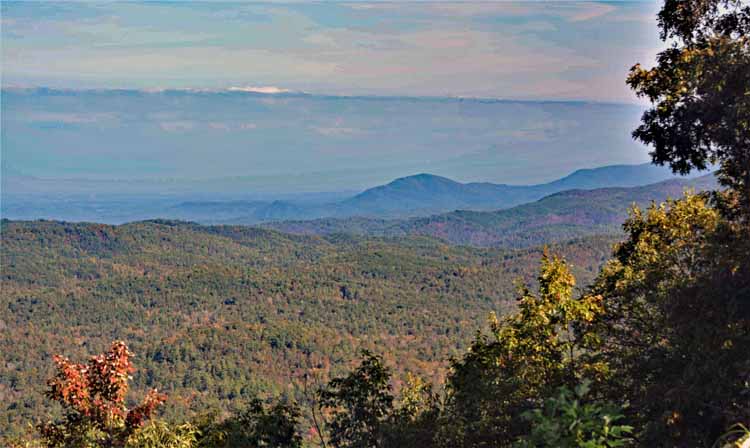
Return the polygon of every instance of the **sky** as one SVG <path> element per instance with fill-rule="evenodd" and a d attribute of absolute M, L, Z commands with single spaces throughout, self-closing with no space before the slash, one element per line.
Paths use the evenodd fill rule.
<path fill-rule="evenodd" d="M 566 1 L 486 2 L 381 2 L 323 3 L 112 2 L 2 2 L 2 73 L 4 86 L 43 86 L 77 88 L 236 88 L 259 87 L 338 95 L 460 96 L 517 99 L 568 99 L 598 101 L 635 102 L 635 97 L 624 84 L 625 73 L 636 62 L 650 63 L 660 46 L 655 20 L 656 2 L 570 2 Z"/>
<path fill-rule="evenodd" d="M 56 191 L 55 179 L 110 181 L 148 179 L 157 192 L 165 179 L 204 182 L 208 179 L 240 179 L 230 188 L 273 192 L 358 190 L 402 176 L 427 172 L 465 181 L 529 184 L 557 179 L 579 168 L 648 161 L 648 150 L 629 136 L 644 108 L 624 83 L 628 70 L 636 61 L 649 65 L 663 44 L 658 39 L 655 2 L 572 2 L 552 1 L 284 3 L 154 2 L 2 2 L 2 175 L 4 191 L 27 191 L 30 177 L 44 179 Z M 211 188 L 231 187 L 222 180 Z M 25 178 L 20 184 L 8 179 Z"/>
<path fill-rule="evenodd" d="M 647 162 L 646 150 L 629 136 L 642 112 L 637 105 L 587 102 L 548 102 L 447 98 L 329 96 L 287 93 L 270 94 L 240 91 L 185 91 L 6 89 L 2 104 L 2 126 L 3 168 L 13 173 L 45 179 L 132 180 L 182 179 L 200 182 L 234 177 L 234 190 L 246 188 L 271 192 L 359 190 L 413 174 L 427 172 L 463 181 L 529 184 L 561 178 L 578 168 Z"/>

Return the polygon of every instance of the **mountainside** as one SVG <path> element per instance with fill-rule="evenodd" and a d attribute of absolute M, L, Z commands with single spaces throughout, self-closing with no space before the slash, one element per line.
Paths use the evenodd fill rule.
<path fill-rule="evenodd" d="M 591 189 L 611 187 L 629 187 L 640 186 L 658 182 L 675 177 L 668 167 L 661 167 L 648 163 L 639 165 L 614 165 L 591 169 L 580 169 L 561 179 L 545 184 L 548 190 L 561 191 L 571 189 Z"/>
<path fill-rule="evenodd" d="M 428 174 L 421 174 L 397 179 L 388 184 L 369 189 L 339 204 L 341 211 L 346 215 L 381 216 L 395 213 L 417 215 L 425 211 L 465 209 L 482 210 L 506 208 L 533 201 L 550 194 L 571 189 L 590 189 L 612 187 L 627 187 L 644 185 L 675 177 L 668 168 L 655 166 L 651 164 L 641 165 L 621 165 L 579 170 L 561 179 L 545 184 L 525 186 L 485 183 L 460 183 L 447 178 Z"/>
<path fill-rule="evenodd" d="M 486 183 L 462 183 L 443 177 L 424 173 L 397 179 L 387 184 L 368 189 L 350 198 L 333 203 L 308 205 L 281 201 L 270 203 L 263 207 L 249 208 L 246 214 L 222 221 L 237 224 L 253 224 L 281 220 L 307 220 L 321 218 L 371 217 L 376 218 L 402 218 L 424 216 L 458 209 L 471 210 L 494 210 L 507 208 L 537 200 L 547 195 L 570 189 L 589 189 L 611 187 L 627 187 L 647 184 L 675 177 L 668 168 L 646 164 L 610 166 L 592 169 L 579 170 L 564 178 L 545 184 L 522 186 Z M 180 218 L 190 219 L 189 215 Z"/>
<path fill-rule="evenodd" d="M 557 191 L 552 184 L 525 186 L 516 186 L 487 183 L 460 183 L 447 178 L 428 174 L 420 174 L 397 179 L 388 184 L 372 188 L 340 203 L 343 212 L 348 215 L 373 216 L 405 215 L 416 216 L 430 212 L 452 210 L 459 208 L 474 209 L 494 209 L 503 208 L 537 199 L 547 191 Z"/>
<path fill-rule="evenodd" d="M 300 374 L 313 369 L 322 379 L 345 370 L 360 348 L 377 349 L 398 366 L 397 379 L 409 371 L 429 380 L 440 381 L 449 356 L 461 353 L 492 310 L 502 313 L 514 304 L 514 279 L 534 280 L 541 252 L 537 249 L 517 251 L 475 249 L 449 246 L 430 238 L 383 239 L 336 235 L 325 237 L 287 235 L 271 230 L 237 226 L 207 226 L 163 220 L 120 225 L 74 224 L 47 221 L 21 222 L 3 220 L 0 227 L 4 242 L 0 248 L 0 398 L 0 433 L 22 428 L 28 422 L 47 418 L 49 407 L 42 395 L 44 381 L 52 374 L 51 353 L 63 353 L 75 360 L 103 349 L 114 339 L 126 340 L 136 354 L 139 369 L 134 379 L 138 393 L 155 386 L 169 395 L 167 416 L 195 411 L 239 409 L 253 394 L 301 397 Z M 612 238 L 595 237 L 554 246 L 553 250 L 566 256 L 584 285 L 608 256 Z"/>
<path fill-rule="evenodd" d="M 339 204 L 343 213 L 381 214 L 411 210 L 415 211 L 445 207 L 450 207 L 455 203 L 469 204 L 474 197 L 465 184 L 460 183 L 444 177 L 427 174 L 419 174 L 397 179 L 387 184 L 369 189 Z"/>
<path fill-rule="evenodd" d="M 526 247 L 593 234 L 617 234 L 628 210 L 634 204 L 643 207 L 654 201 L 663 201 L 669 197 L 680 197 L 686 189 L 705 190 L 716 188 L 717 184 L 713 174 L 694 179 L 669 180 L 645 186 L 625 188 L 608 188 L 589 190 L 569 190 L 553 194 L 538 201 L 503 210 L 488 212 L 459 210 L 450 213 L 421 218 L 401 220 L 392 220 L 357 218 L 342 220 L 321 220 L 273 223 L 265 225 L 289 233 L 316 234 L 348 233 L 368 235 L 419 235 L 436 237 L 455 244 L 479 246 Z M 585 173 L 582 178 L 591 178 L 590 173 Z"/>
<path fill-rule="evenodd" d="M 175 219 L 199 222 L 205 224 L 254 224 L 277 221 L 359 217 L 380 218 L 405 218 L 434 215 L 459 209 L 482 211 L 503 209 L 537 200 L 547 195 L 570 189 L 586 189 L 643 185 L 674 177 L 668 168 L 646 164 L 609 166 L 592 169 L 579 170 L 561 179 L 544 184 L 523 186 L 486 183 L 462 183 L 440 176 L 421 174 L 399 178 L 387 184 L 374 187 L 355 195 L 327 194 L 321 193 L 282 197 L 276 200 L 250 199 L 206 199 L 175 197 L 169 195 L 107 196 L 46 197 L 31 194 L 3 198 L 2 217 L 14 219 L 56 219 L 68 221 L 103 222 L 113 224 L 150 219 Z M 202 193 L 202 198 L 211 197 L 210 193 Z"/>

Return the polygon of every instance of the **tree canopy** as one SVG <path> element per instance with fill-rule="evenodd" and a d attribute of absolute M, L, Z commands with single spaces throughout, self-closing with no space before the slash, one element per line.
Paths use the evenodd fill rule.
<path fill-rule="evenodd" d="M 658 54 L 656 67 L 646 69 L 637 64 L 631 69 L 628 82 L 638 95 L 651 101 L 653 107 L 644 113 L 641 124 L 634 132 L 634 137 L 651 146 L 653 161 L 658 164 L 669 164 L 676 172 L 687 173 L 694 169 L 704 170 L 714 164 L 719 164 L 719 180 L 739 195 L 745 214 L 750 213 L 750 35 L 750 6 L 741 0 L 666 0 L 658 16 L 662 39 L 671 43 L 667 49 Z"/>

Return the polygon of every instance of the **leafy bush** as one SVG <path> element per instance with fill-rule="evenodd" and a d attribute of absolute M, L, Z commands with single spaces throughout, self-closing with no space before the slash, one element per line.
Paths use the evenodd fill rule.
<path fill-rule="evenodd" d="M 590 387 L 588 382 L 583 382 L 572 391 L 566 387 L 560 388 L 557 395 L 546 400 L 543 408 L 530 411 L 523 415 L 531 425 L 531 433 L 517 442 L 516 447 L 521 448 L 531 447 L 542 448 L 610 448 L 626 446 L 630 440 L 628 436 L 634 429 L 630 426 L 617 423 L 622 419 L 621 408 L 610 403 L 586 402 Z"/>
<path fill-rule="evenodd" d="M 301 447 L 302 439 L 298 432 L 301 414 L 296 404 L 281 400 L 271 403 L 267 403 L 255 397 L 244 410 L 227 419 L 217 422 L 213 421 L 216 416 L 211 416 L 208 421 L 201 424 L 201 434 L 198 446 L 209 448 L 257 447 L 278 448 L 296 448 Z"/>
<path fill-rule="evenodd" d="M 178 425 L 171 425 L 161 420 L 153 420 L 136 431 L 127 441 L 126 448 L 192 448 L 197 446 L 198 429 L 193 425 L 189 423 Z"/>

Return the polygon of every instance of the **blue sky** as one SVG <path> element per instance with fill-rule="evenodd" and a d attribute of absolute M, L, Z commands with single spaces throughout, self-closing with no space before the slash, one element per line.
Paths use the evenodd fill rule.
<path fill-rule="evenodd" d="M 629 67 L 636 62 L 650 63 L 660 47 L 654 18 L 658 5 L 653 2 L 489 2 L 263 3 L 175 2 L 125 3 L 79 2 L 2 2 L 2 7 L 2 73 L 4 86 L 45 86 L 79 88 L 189 88 L 270 87 L 325 94 L 354 95 L 461 96 L 522 99 L 577 99 L 599 101 L 636 102 L 623 81 Z"/>

